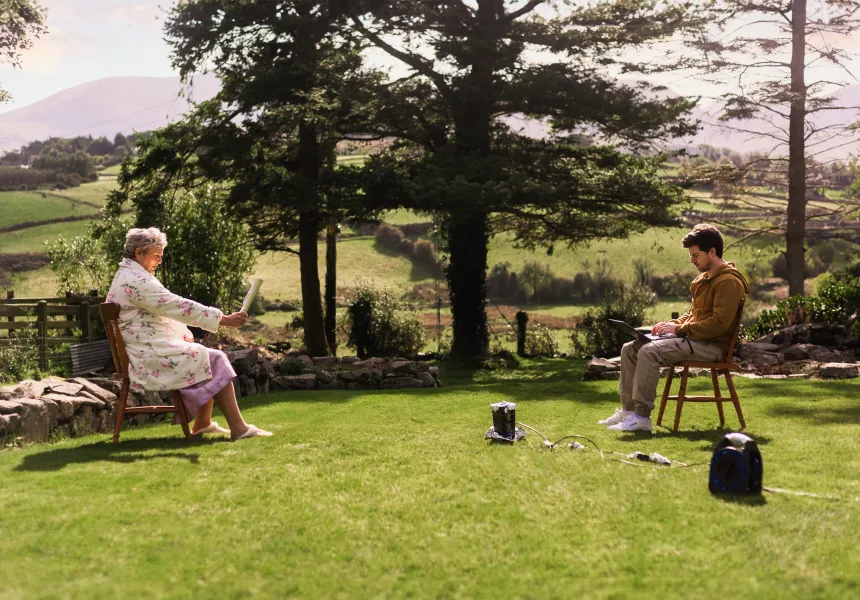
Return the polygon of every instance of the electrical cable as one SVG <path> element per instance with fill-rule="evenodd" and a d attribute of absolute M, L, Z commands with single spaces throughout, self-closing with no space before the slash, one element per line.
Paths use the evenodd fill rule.
<path fill-rule="evenodd" d="M 597 450 L 602 458 L 605 458 L 603 452 L 597 444 L 593 441 L 585 436 L 573 434 L 574 435 L 569 435 L 564 437 L 553 443 L 553 446 L 557 445 L 557 444 L 566 439 L 574 438 L 578 438 L 583 439 L 591 443 Z"/>
<path fill-rule="evenodd" d="M 550 440 L 543 434 L 541 432 L 534 428 L 524 423 L 518 422 L 516 424 L 518 425 L 526 428 L 533 431 L 542 437 L 546 442 L 551 444 Z"/>

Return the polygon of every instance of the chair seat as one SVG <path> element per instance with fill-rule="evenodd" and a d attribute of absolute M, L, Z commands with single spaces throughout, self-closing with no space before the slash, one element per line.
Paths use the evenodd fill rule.
<path fill-rule="evenodd" d="M 720 370 L 739 370 L 740 366 L 735 363 L 717 362 L 684 361 L 673 366 L 679 367 L 706 368 Z"/>

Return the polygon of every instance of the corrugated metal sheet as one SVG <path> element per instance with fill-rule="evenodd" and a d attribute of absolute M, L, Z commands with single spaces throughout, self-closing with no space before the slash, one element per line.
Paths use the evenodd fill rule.
<path fill-rule="evenodd" d="M 72 372 L 73 376 L 81 375 L 93 370 L 98 370 L 112 363 L 112 356 L 108 340 L 102 340 L 94 342 L 73 345 L 70 350 L 72 361 Z"/>

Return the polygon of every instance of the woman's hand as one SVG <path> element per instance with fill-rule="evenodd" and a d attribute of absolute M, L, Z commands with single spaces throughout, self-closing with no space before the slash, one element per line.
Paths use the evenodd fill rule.
<path fill-rule="evenodd" d="M 185 341 L 189 343 L 193 343 L 194 341 L 193 335 L 192 335 L 189 333 L 185 333 L 183 337 L 184 341 Z"/>
<path fill-rule="evenodd" d="M 220 323 L 221 326 L 238 328 L 243 326 L 245 324 L 249 317 L 248 313 L 244 312 L 237 312 L 230 315 L 222 316 Z"/>

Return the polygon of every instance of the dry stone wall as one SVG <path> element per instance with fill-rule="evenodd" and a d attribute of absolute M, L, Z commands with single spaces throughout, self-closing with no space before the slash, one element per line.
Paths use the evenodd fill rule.
<path fill-rule="evenodd" d="M 275 360 L 264 357 L 254 348 L 225 351 L 238 375 L 233 381 L 237 397 L 256 395 L 275 390 L 363 390 L 441 387 L 437 369 L 424 362 L 415 362 L 402 359 L 384 359 L 374 358 L 362 361 L 355 357 L 323 357 L 293 356 Z M 28 442 L 42 442 L 57 437 L 73 437 L 95 433 L 108 433 L 114 431 L 115 409 L 121 383 L 110 378 L 79 378 L 67 379 L 52 377 L 41 381 L 28 380 L 12 386 L 0 387 L 0 445 L 11 438 L 18 438 Z M 147 392 L 142 394 L 130 393 L 128 407 L 172 404 L 171 392 Z M 126 423 L 138 424 L 169 419 L 170 415 L 134 415 L 126 418 Z"/>

